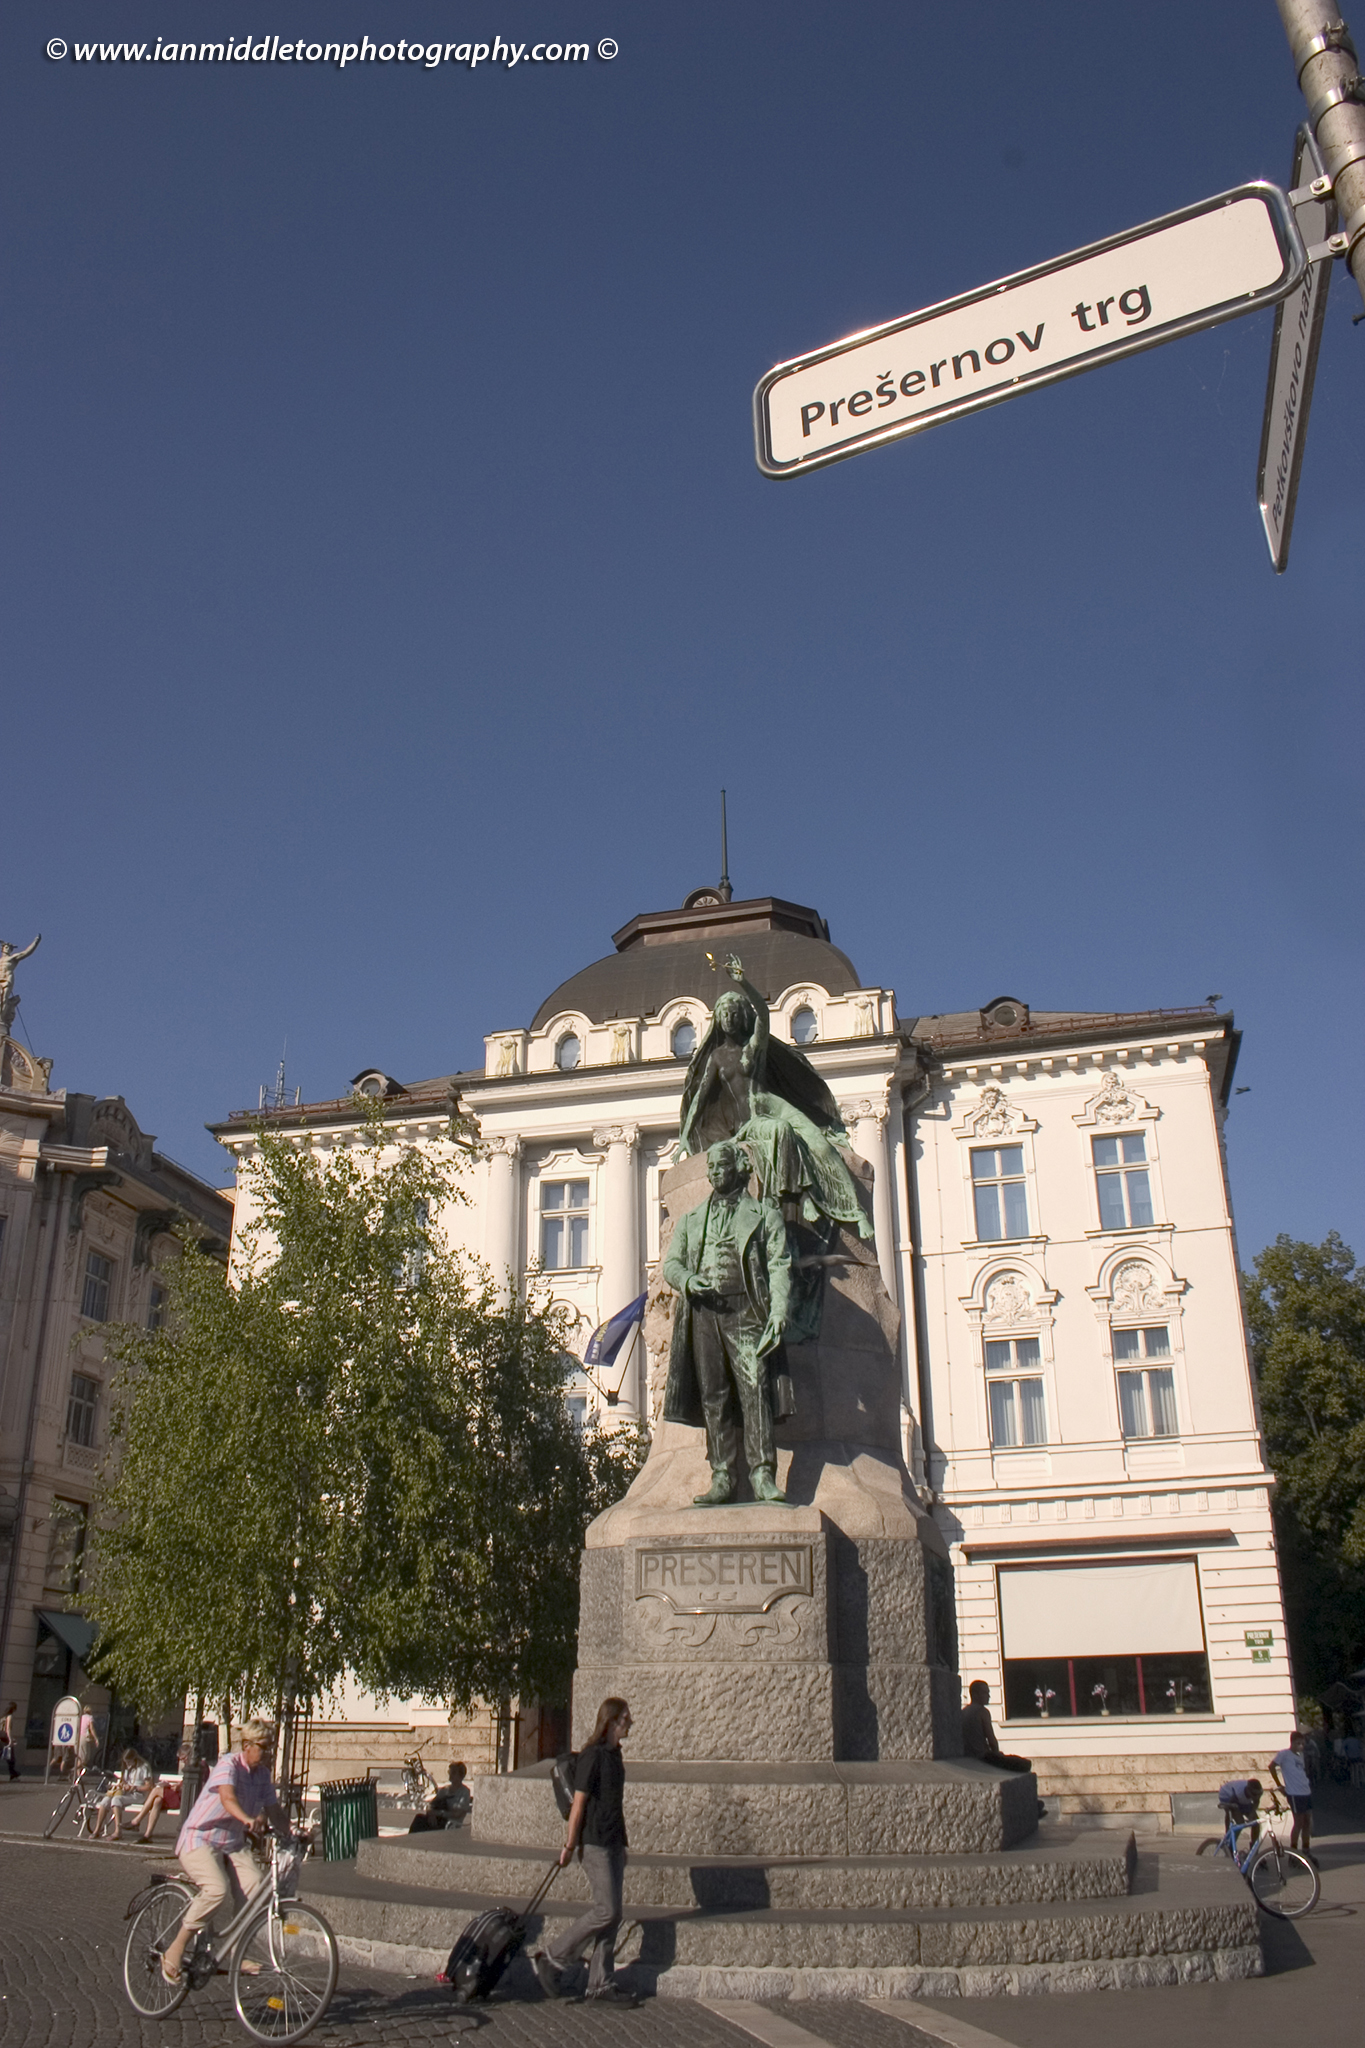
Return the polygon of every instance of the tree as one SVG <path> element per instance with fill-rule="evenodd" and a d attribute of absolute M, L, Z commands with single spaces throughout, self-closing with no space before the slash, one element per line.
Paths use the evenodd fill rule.
<path fill-rule="evenodd" d="M 1255 1259 L 1253 1274 L 1244 1277 L 1244 1293 L 1269 1458 L 1278 1480 L 1275 1514 L 1295 1670 L 1300 1689 L 1315 1693 L 1359 1663 L 1365 1650 L 1365 1282 L 1349 1249 L 1334 1231 L 1318 1246 L 1281 1236 Z"/>
<path fill-rule="evenodd" d="M 408 1147 L 393 1154 L 377 1107 L 358 1146 L 319 1158 L 287 1136 L 262 1129 L 255 1169 L 259 1222 L 243 1234 L 232 1285 L 186 1234 L 169 1283 L 164 1327 L 111 1331 L 109 1350 L 118 1363 L 114 1455 L 103 1491 L 90 1608 L 103 1633 L 105 1669 L 126 1693 L 161 1699 L 189 1690 L 249 1707 L 315 1703 L 349 1670 L 377 1693 L 423 1693 L 467 1709 L 476 1698 L 563 1698 L 574 1661 L 579 1551 L 586 1522 L 625 1489 L 640 1459 L 637 1441 L 576 1428 L 562 1397 L 568 1332 L 563 1312 L 539 1297 L 502 1301 L 483 1267 L 444 1244 L 438 1218 L 461 1198 L 458 1161 L 469 1134 L 453 1125 L 450 1157 Z"/>

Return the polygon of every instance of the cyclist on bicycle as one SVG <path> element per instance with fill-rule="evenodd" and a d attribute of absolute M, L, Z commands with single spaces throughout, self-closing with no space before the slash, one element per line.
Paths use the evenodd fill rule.
<path fill-rule="evenodd" d="M 199 1887 L 198 1895 L 186 1911 L 179 1930 L 165 1951 L 161 1971 L 170 1984 L 179 1981 L 181 1959 L 196 1929 L 211 1919 L 228 1896 L 234 1876 L 245 1896 L 251 1893 L 262 1875 L 247 1845 L 247 1836 L 256 1832 L 263 1813 L 281 1834 L 287 1833 L 287 1820 L 270 1773 L 276 1731 L 270 1722 L 251 1720 L 241 1725 L 239 1749 L 216 1763 L 177 1838 L 176 1854 L 187 1876 Z"/>
<path fill-rule="evenodd" d="M 1220 1785 L 1218 1796 L 1219 1807 L 1226 1826 L 1235 1821 L 1239 1827 L 1245 1826 L 1251 1829 L 1249 1847 L 1253 1847 L 1260 1837 L 1258 1810 L 1263 1788 L 1260 1780 L 1250 1779 L 1231 1779 Z"/>

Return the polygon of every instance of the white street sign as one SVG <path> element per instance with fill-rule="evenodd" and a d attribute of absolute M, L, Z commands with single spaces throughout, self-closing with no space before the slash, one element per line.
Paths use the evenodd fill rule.
<path fill-rule="evenodd" d="M 773 478 L 800 473 L 1283 299 L 1302 282 L 1308 258 L 1284 192 L 1259 180 L 1021 273 L 780 364 L 763 378 L 754 394 L 758 467 Z"/>
<path fill-rule="evenodd" d="M 75 1748 L 81 1710 L 80 1701 L 73 1696 L 66 1696 L 57 1703 L 53 1715 L 50 1748 Z"/>
<path fill-rule="evenodd" d="M 1316 367 L 1334 260 L 1330 256 L 1310 264 L 1296 291 L 1276 308 L 1257 480 L 1257 497 L 1273 565 L 1278 574 L 1286 569 Z M 1331 194 L 1294 206 L 1296 221 L 1306 245 L 1322 245 L 1336 224 Z M 1323 165 L 1310 129 L 1299 130 L 1292 185 L 1295 192 L 1323 175 Z"/>

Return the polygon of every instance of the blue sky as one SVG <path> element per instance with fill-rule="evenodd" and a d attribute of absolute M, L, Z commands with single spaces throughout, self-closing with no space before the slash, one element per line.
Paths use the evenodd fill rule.
<path fill-rule="evenodd" d="M 484 1031 L 519 1022 L 636 911 L 668 906 L 716 872 L 716 790 L 729 786 L 735 888 L 816 903 L 867 980 L 896 987 L 905 1014 L 974 1006 L 1008 990 L 1046 1009 L 1157 1007 L 1223 996 L 1247 1034 L 1229 1145 L 1242 1248 L 1337 1227 L 1365 1255 L 1356 1074 L 1340 1048 L 1359 1038 L 1361 406 L 1365 324 L 1344 271 L 1333 284 L 1289 574 L 1271 574 L 1253 497 L 1271 318 L 1263 312 L 810 476 L 773 484 L 753 464 L 749 395 L 771 363 L 1261 175 L 1286 182 L 1301 105 L 1273 0 L 1148 0 L 1139 19 L 1058 0 L 1035 6 L 564 0 L 17 0 L 5 15 L 5 792 L 0 934 L 44 946 L 20 971 L 23 1022 L 60 1086 L 121 1094 L 168 1151 L 218 1182 L 229 1178 L 203 1123 L 254 1102 L 287 1040 L 290 1080 L 325 1098 L 370 1063 L 410 1080 L 477 1062 Z M 77 64 L 44 56 L 46 39 L 226 37 L 618 40 L 616 60 L 557 65 Z"/>

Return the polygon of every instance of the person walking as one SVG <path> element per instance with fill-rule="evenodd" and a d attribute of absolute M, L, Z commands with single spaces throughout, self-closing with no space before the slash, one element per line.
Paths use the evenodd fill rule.
<path fill-rule="evenodd" d="M 1285 1794 L 1292 1816 L 1290 1848 L 1302 1850 L 1305 1856 L 1311 1856 L 1312 1812 L 1312 1787 L 1304 1755 L 1306 1737 L 1304 1731 L 1296 1729 L 1289 1738 L 1289 1745 L 1270 1760 L 1269 1769 L 1275 1782 Z"/>
<path fill-rule="evenodd" d="M 200 1888 L 186 1911 L 179 1930 L 163 1955 L 162 1970 L 167 1983 L 179 1982 L 182 1956 L 196 1928 L 209 1921 L 227 1898 L 234 1878 L 246 1896 L 252 1893 L 262 1875 L 245 1842 L 264 1812 L 281 1834 L 287 1831 L 287 1820 L 270 1773 L 276 1733 L 272 1723 L 250 1719 L 241 1725 L 239 1751 L 229 1754 L 214 1765 L 177 1838 L 176 1854 L 187 1876 Z"/>
<path fill-rule="evenodd" d="M 632 1717 L 626 1700 L 611 1696 L 601 1703 L 591 1740 L 578 1757 L 565 1843 L 558 1862 L 566 1867 L 579 1845 L 593 1904 L 557 1943 L 534 1949 L 530 1958 L 541 1986 L 552 1997 L 559 1997 L 561 1974 L 592 1944 L 587 1999 L 622 2006 L 637 2006 L 639 1997 L 614 1982 L 614 1943 L 621 1919 L 627 1842 L 623 1803 L 624 1767 L 619 1745 L 629 1732 Z"/>
<path fill-rule="evenodd" d="M 18 1779 L 22 1775 L 17 1764 L 17 1741 L 16 1718 L 18 1711 L 18 1703 L 12 1700 L 7 1707 L 0 1725 L 0 1760 L 6 1764 L 10 1783 Z"/>

